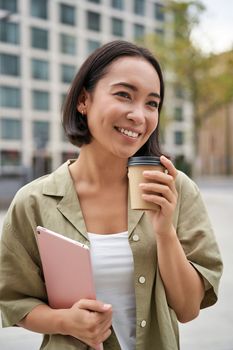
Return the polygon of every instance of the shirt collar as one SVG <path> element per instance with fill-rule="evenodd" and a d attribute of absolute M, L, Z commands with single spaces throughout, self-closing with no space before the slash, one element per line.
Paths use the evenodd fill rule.
<path fill-rule="evenodd" d="M 68 221 L 88 240 L 87 232 L 81 209 L 79 201 L 69 169 L 69 165 L 73 162 L 73 160 L 69 160 L 58 168 L 58 169 L 48 176 L 44 183 L 43 190 L 43 195 L 56 197 L 60 197 L 60 201 L 58 201 L 57 208 Z M 140 210 L 132 210 L 130 207 L 130 197 L 128 194 L 128 232 L 130 236 L 140 220 L 144 213 L 144 211 Z"/>

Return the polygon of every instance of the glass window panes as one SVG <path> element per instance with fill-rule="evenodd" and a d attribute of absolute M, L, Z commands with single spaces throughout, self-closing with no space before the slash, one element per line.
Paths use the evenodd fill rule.
<path fill-rule="evenodd" d="M 162 4 L 156 3 L 154 5 L 154 18 L 160 21 L 164 21 L 164 6 Z"/>
<path fill-rule="evenodd" d="M 48 50 L 48 30 L 32 27 L 31 30 L 31 46 L 34 48 L 36 48 L 44 50 Z"/>
<path fill-rule="evenodd" d="M 62 93 L 61 96 L 60 101 L 61 105 L 61 109 L 65 101 L 67 94 L 66 93 Z"/>
<path fill-rule="evenodd" d="M 15 76 L 19 76 L 20 74 L 20 58 L 16 55 L 1 53 L 0 56 L 0 74 L 7 75 Z"/>
<path fill-rule="evenodd" d="M 124 22 L 120 19 L 116 18 L 112 18 L 112 34 L 118 36 L 124 36 Z"/>
<path fill-rule="evenodd" d="M 183 98 L 184 96 L 184 91 L 181 85 L 177 84 L 176 84 L 174 88 L 175 92 L 175 96 L 178 98 Z"/>
<path fill-rule="evenodd" d="M 19 27 L 18 23 L 13 23 L 5 21 L 1 20 L 3 21 L 0 21 L 0 41 L 13 44 L 19 44 Z"/>
<path fill-rule="evenodd" d="M 175 107 L 174 112 L 174 116 L 176 121 L 182 121 L 183 119 L 183 111 L 182 107 Z"/>
<path fill-rule="evenodd" d="M 61 81 L 65 83 L 70 83 L 73 79 L 75 75 L 76 71 L 76 67 L 72 65 L 62 64 L 61 67 Z"/>
<path fill-rule="evenodd" d="M 101 17 L 99 13 L 93 12 L 92 11 L 88 11 L 87 14 L 87 28 L 91 30 L 98 31 L 102 30 L 101 29 Z"/>
<path fill-rule="evenodd" d="M 21 164 L 21 154 L 19 151 L 15 150 L 3 150 L 1 151 L 0 152 L 0 165 L 3 166 L 17 166 Z"/>
<path fill-rule="evenodd" d="M 0 86 L 0 105 L 1 107 L 14 108 L 20 108 L 21 106 L 21 93 L 20 89 L 16 87 L 4 86 Z"/>
<path fill-rule="evenodd" d="M 31 74 L 33 79 L 46 80 L 50 79 L 49 78 L 49 65 L 48 61 L 37 59 L 32 59 L 31 62 Z"/>
<path fill-rule="evenodd" d="M 37 110 L 41 110 L 48 111 L 49 109 L 49 94 L 47 91 L 33 90 L 32 93 L 32 105 L 33 109 Z"/>
<path fill-rule="evenodd" d="M 31 0 L 31 16 L 40 18 L 45 19 L 49 18 L 48 17 L 47 11 L 48 1 L 46 0 Z"/>
<path fill-rule="evenodd" d="M 73 159 L 77 159 L 78 155 L 79 155 L 78 152 L 62 152 L 62 163 L 66 162 L 68 160 Z"/>
<path fill-rule="evenodd" d="M 71 25 L 75 25 L 76 21 L 75 19 L 76 15 L 76 8 L 73 6 L 64 4 L 60 4 L 60 22 L 64 24 Z"/>
<path fill-rule="evenodd" d="M 138 24 L 134 24 L 134 38 L 137 39 L 142 39 L 144 37 L 145 33 L 145 29 L 143 25 Z"/>
<path fill-rule="evenodd" d="M 138 15 L 144 16 L 145 14 L 145 0 L 134 0 L 134 13 Z"/>
<path fill-rule="evenodd" d="M 111 3 L 112 7 L 116 9 L 122 10 L 124 9 L 124 5 L 123 1 L 125 0 L 112 0 Z"/>
<path fill-rule="evenodd" d="M 17 8 L 17 1 L 19 0 L 0 0 L 0 9 L 6 10 L 12 12 L 12 13 L 16 13 L 18 11 Z"/>
<path fill-rule="evenodd" d="M 35 145 L 37 149 L 43 149 L 46 145 L 49 139 L 49 132 L 50 126 L 49 122 L 45 121 L 33 121 L 33 137 Z"/>
<path fill-rule="evenodd" d="M 101 45 L 100 41 L 92 40 L 87 40 L 87 54 L 89 54 L 93 52 L 95 50 L 101 46 Z"/>
<path fill-rule="evenodd" d="M 174 142 L 175 140 L 175 145 L 183 145 L 184 141 L 184 135 L 183 131 L 175 131 L 174 135 L 175 139 Z"/>
<path fill-rule="evenodd" d="M 164 34 L 164 29 L 160 28 L 156 28 L 155 31 L 156 35 L 161 38 L 163 38 L 165 33 Z"/>
<path fill-rule="evenodd" d="M 60 51 L 65 54 L 75 55 L 76 53 L 76 38 L 73 36 L 66 34 L 62 33 L 60 36 Z"/>
<path fill-rule="evenodd" d="M 0 138 L 4 139 L 13 140 L 20 140 L 22 136 L 21 121 L 22 120 L 16 119 L 7 118 L 3 118 L 1 119 L 0 120 Z"/>

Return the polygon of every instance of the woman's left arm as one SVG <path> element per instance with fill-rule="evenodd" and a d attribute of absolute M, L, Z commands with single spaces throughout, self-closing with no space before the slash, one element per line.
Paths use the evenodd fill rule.
<path fill-rule="evenodd" d="M 201 302 L 204 296 L 204 283 L 202 278 L 194 267 L 190 263 L 187 259 L 176 233 L 173 223 L 173 216 L 177 202 L 177 193 L 175 185 L 175 180 L 177 175 L 177 171 L 171 161 L 162 155 L 161 161 L 167 170 L 167 174 L 159 171 L 145 171 L 144 176 L 149 182 L 140 185 L 144 193 L 143 199 L 160 205 L 161 209 L 156 211 L 148 211 L 156 236 L 158 260 L 159 269 L 164 285 L 169 306 L 174 310 L 180 322 L 187 322 L 198 316 Z"/>

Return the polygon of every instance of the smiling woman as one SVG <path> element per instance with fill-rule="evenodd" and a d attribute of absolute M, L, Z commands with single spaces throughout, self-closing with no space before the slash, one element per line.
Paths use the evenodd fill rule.
<path fill-rule="evenodd" d="M 87 91 L 84 87 L 78 102 L 77 111 L 83 114 L 82 118 L 87 118 L 87 122 L 88 128 L 92 137 L 89 147 L 81 147 L 85 151 L 91 148 L 95 150 L 96 156 L 103 150 L 108 153 L 121 157 L 128 158 L 135 154 L 147 141 L 156 128 L 158 121 L 158 111 L 160 91 L 160 83 L 158 75 L 153 66 L 144 59 L 136 57 L 121 57 L 112 62 L 106 73 L 98 82 L 92 91 Z"/>
<path fill-rule="evenodd" d="M 135 80 L 147 82 L 147 80 L 142 78 L 144 73 L 143 68 L 147 68 L 145 72 L 152 73 L 152 78 L 148 79 L 154 82 L 146 88 L 152 88 L 151 92 L 148 89 L 147 105 L 152 104 L 158 107 L 158 113 L 161 110 L 164 96 L 164 85 L 163 78 L 160 66 L 158 62 L 148 50 L 144 48 L 140 48 L 130 43 L 122 41 L 115 41 L 105 45 L 105 46 L 96 50 L 85 62 L 80 69 L 74 80 L 64 105 L 63 120 L 64 128 L 71 142 L 76 145 L 80 146 L 87 144 L 91 141 L 91 135 L 88 125 L 88 121 L 85 117 L 86 108 L 80 103 L 77 109 L 77 100 L 83 103 L 87 94 L 92 94 L 96 87 L 97 83 L 101 84 L 102 78 L 110 78 L 107 73 L 111 70 L 112 74 L 112 78 L 108 82 L 110 90 L 118 96 L 127 99 L 131 99 L 130 94 L 139 96 L 138 87 L 124 79 L 128 76 L 128 80 L 131 76 Z M 158 130 L 156 127 L 148 141 L 139 152 L 150 154 L 161 154 L 158 143 Z M 137 65 L 141 67 L 140 72 L 141 76 L 137 78 L 139 71 L 137 71 Z M 118 69 L 121 68 L 122 72 L 119 76 Z M 148 99 L 149 97 L 153 98 L 152 103 Z M 104 104 L 102 111 L 107 107 Z M 129 59 L 134 59 L 131 63 Z M 128 69 L 132 71 L 128 74 Z M 119 79 L 122 75 L 123 80 Z M 112 64 L 117 62 L 115 66 Z M 156 76 L 155 80 L 152 79 Z"/>
<path fill-rule="evenodd" d="M 158 62 L 148 50 L 125 41 L 113 41 L 99 48 L 83 63 L 72 84 L 64 105 L 63 116 L 63 127 L 72 144 L 81 147 L 78 159 L 68 161 L 51 174 L 30 183 L 18 192 L 7 213 L 3 227 L 1 254 L 0 302 L 4 326 L 18 325 L 27 329 L 44 334 L 41 350 L 75 350 L 100 349 L 103 342 L 105 350 L 152 350 L 179 350 L 179 339 L 177 321 L 188 322 L 197 316 L 201 308 L 208 307 L 217 301 L 218 286 L 222 270 L 222 262 L 209 219 L 197 186 L 184 174 L 176 169 L 170 160 L 161 155 L 158 139 L 160 114 L 164 96 L 163 76 Z M 37 226 L 42 226 L 90 246 L 97 300 L 84 299 L 76 301 L 70 309 L 54 309 L 49 306 L 41 262 L 35 237 Z M 128 159 L 137 155 L 150 157 L 154 155 L 164 171 L 148 170 L 143 173 L 143 179 L 139 186 L 141 198 L 157 209 L 133 210 L 129 205 L 128 174 Z M 74 277 L 74 283 L 78 285 L 79 281 Z"/>

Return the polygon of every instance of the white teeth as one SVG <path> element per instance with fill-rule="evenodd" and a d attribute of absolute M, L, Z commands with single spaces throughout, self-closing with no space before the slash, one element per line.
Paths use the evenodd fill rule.
<path fill-rule="evenodd" d="M 139 136 L 139 133 L 134 132 L 129 130 L 127 130 L 123 128 L 118 128 L 119 131 L 124 134 L 131 137 L 136 138 Z"/>

